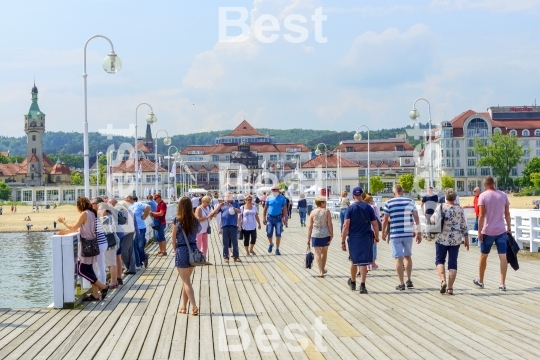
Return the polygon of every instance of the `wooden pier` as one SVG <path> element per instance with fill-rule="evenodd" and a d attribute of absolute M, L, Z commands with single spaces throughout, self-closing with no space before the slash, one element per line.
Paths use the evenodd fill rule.
<path fill-rule="evenodd" d="M 220 242 L 215 228 L 210 238 L 210 260 L 215 265 L 196 269 L 193 282 L 200 309 L 200 316 L 178 314 L 181 286 L 172 255 L 165 257 L 152 256 L 148 268 L 124 279 L 125 285 L 109 293 L 105 301 L 86 304 L 84 308 L 75 310 L 33 309 L 0 309 L 0 359 L 257 359 L 262 358 L 305 359 L 537 359 L 540 355 L 540 261 L 532 258 L 520 259 L 521 269 L 517 272 L 509 269 L 506 293 L 498 290 L 499 266 L 495 248 L 489 258 L 485 289 L 476 289 L 471 280 L 477 276 L 478 248 L 473 246 L 468 253 L 461 247 L 454 296 L 441 295 L 434 263 L 434 241 L 413 246 L 413 279 L 415 288 L 401 292 L 394 290 L 398 282 L 388 244 L 380 243 L 378 249 L 379 270 L 369 272 L 367 285 L 369 295 L 352 292 L 347 285 L 349 266 L 346 253 L 341 251 L 339 237 L 333 240 L 329 253 L 326 278 L 318 278 L 316 270 L 305 270 L 303 264 L 308 231 L 298 226 L 298 217 L 294 213 L 290 228 L 285 229 L 280 256 L 267 253 L 267 240 L 263 231 L 259 231 L 256 248 L 257 256 L 242 256 L 242 263 L 223 264 Z M 335 221 L 334 227 L 339 234 L 339 224 Z"/>

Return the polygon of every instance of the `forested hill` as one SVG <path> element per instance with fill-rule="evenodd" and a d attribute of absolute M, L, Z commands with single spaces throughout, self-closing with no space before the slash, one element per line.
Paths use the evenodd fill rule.
<path fill-rule="evenodd" d="M 313 149 L 319 143 L 325 143 L 331 148 L 335 147 L 343 140 L 353 140 L 354 132 L 340 132 L 324 130 L 294 129 L 283 130 L 262 128 L 257 130 L 262 133 L 273 135 L 277 143 L 302 143 Z M 82 154 L 83 148 L 83 133 L 69 132 L 45 132 L 44 137 L 44 153 L 49 154 Z M 230 133 L 232 130 L 216 131 L 172 136 L 172 144 L 182 149 L 189 145 L 207 145 L 215 143 L 215 139 L 221 135 Z M 94 154 L 98 151 L 105 151 L 112 143 L 117 147 L 123 142 L 133 143 L 133 138 L 115 136 L 111 139 L 98 133 L 89 133 L 90 155 Z M 26 137 L 2 137 L 0 139 L 0 151 L 10 151 L 11 155 L 26 155 Z M 370 139 L 382 139 L 393 138 L 400 134 L 404 134 L 407 127 L 370 131 Z M 166 152 L 166 147 L 162 146 L 157 149 Z M 362 132 L 363 139 L 367 139 L 367 134 Z M 421 124 L 422 129 L 428 124 Z"/>

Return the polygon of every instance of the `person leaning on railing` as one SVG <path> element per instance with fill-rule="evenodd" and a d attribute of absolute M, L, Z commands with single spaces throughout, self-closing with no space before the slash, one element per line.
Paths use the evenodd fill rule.
<path fill-rule="evenodd" d="M 81 238 L 90 239 L 105 238 L 101 225 L 97 219 L 97 212 L 92 209 L 92 205 L 89 199 L 85 197 L 78 197 L 76 205 L 77 209 L 80 215 L 77 221 L 71 224 L 66 222 L 65 217 L 58 217 L 57 221 L 63 224 L 67 229 L 58 232 L 59 236 L 74 232 L 79 232 Z M 78 247 L 78 252 L 77 273 L 91 283 L 92 294 L 84 298 L 84 300 L 91 301 L 99 301 L 101 291 L 101 297 L 105 298 L 108 290 L 108 286 L 100 282 L 94 272 L 92 265 L 97 262 L 97 256 L 89 257 L 82 256 L 81 244 L 79 240 Z"/>

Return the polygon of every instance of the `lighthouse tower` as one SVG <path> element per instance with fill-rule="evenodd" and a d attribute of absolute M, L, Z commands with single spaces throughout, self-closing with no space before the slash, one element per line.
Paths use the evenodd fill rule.
<path fill-rule="evenodd" d="M 40 111 L 38 104 L 38 90 L 34 82 L 31 94 L 32 94 L 32 103 L 28 112 L 25 116 L 25 132 L 27 136 L 27 153 L 26 157 L 27 163 L 26 186 L 41 186 L 45 181 L 44 177 L 43 158 L 43 135 L 45 131 L 45 114 Z"/>

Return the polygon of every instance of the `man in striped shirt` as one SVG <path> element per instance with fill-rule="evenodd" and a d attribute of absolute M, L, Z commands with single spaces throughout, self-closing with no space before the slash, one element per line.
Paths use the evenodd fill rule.
<path fill-rule="evenodd" d="M 385 241 L 388 235 L 392 248 L 392 255 L 396 260 L 396 269 L 400 283 L 395 290 L 405 290 L 405 287 L 412 288 L 413 284 L 411 280 L 412 264 L 412 250 L 413 238 L 417 237 L 415 242 L 420 243 L 422 239 L 421 230 L 418 213 L 414 201 L 409 198 L 403 197 L 403 189 L 400 185 L 396 184 L 393 189 L 394 197 L 385 204 L 383 212 L 384 216 L 382 224 L 383 232 L 382 237 Z M 404 264 L 408 282 L 404 283 Z"/>

